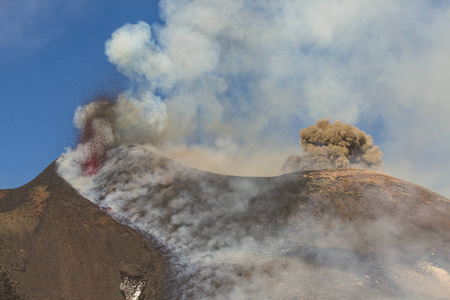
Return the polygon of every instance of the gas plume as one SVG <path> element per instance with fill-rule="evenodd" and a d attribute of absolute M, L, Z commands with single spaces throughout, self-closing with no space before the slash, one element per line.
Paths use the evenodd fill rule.
<path fill-rule="evenodd" d="M 151 127 L 166 128 L 165 147 L 175 154 L 186 148 L 206 153 L 221 152 L 228 165 L 244 152 L 261 157 L 266 153 L 300 154 L 300 149 L 296 152 L 297 130 L 325 117 L 355 125 L 373 133 L 381 132 L 385 138 L 380 146 L 385 154 L 385 169 L 390 174 L 414 181 L 441 192 L 447 189 L 449 161 L 441 149 L 450 149 L 450 140 L 439 138 L 450 135 L 448 91 L 445 79 L 449 77 L 450 33 L 444 29 L 450 26 L 450 6 L 443 2 L 414 0 L 407 6 L 401 1 L 383 1 L 378 5 L 362 1 L 346 1 L 338 4 L 334 1 L 252 1 L 230 0 L 219 4 L 210 0 L 165 0 L 160 2 L 161 23 L 151 24 L 141 21 L 126 24 L 114 31 L 104 47 L 109 61 L 130 80 L 130 87 L 124 94 L 135 105 L 145 107 L 146 114 L 153 114 Z M 285 159 L 272 158 L 260 159 L 260 163 L 269 162 L 262 172 L 258 162 L 246 164 L 246 175 L 276 175 Z M 220 167 L 209 171 L 238 174 L 235 168 Z M 424 18 L 416 18 L 424 12 Z M 208 168 L 208 164 L 196 167 Z"/>
<path fill-rule="evenodd" d="M 167 119 L 164 108 L 164 104 L 157 99 L 153 99 L 150 101 L 138 101 L 122 94 L 116 99 L 99 99 L 89 104 L 77 108 L 73 121 L 75 126 L 80 132 L 80 143 L 77 147 L 79 163 L 86 174 L 91 175 L 97 173 L 102 164 L 107 151 L 116 147 L 129 144 L 141 144 L 160 145 L 164 140 Z"/>
<path fill-rule="evenodd" d="M 158 99 L 147 102 L 141 102 L 122 94 L 116 99 L 98 99 L 89 104 L 79 107 L 76 111 L 73 122 L 80 133 L 80 141 L 75 150 L 69 150 L 68 154 L 78 156 L 77 163 L 81 165 L 83 173 L 92 176 L 102 167 L 106 155 L 108 151 L 121 146 L 134 145 L 143 145 L 152 151 L 181 162 L 192 167 L 223 174 L 254 176 L 272 176 L 281 174 L 279 167 L 286 158 L 289 151 L 295 151 L 295 149 L 288 148 L 275 152 L 271 148 L 261 149 L 251 142 L 239 145 L 229 137 L 217 137 L 213 142 L 192 144 L 184 143 L 177 139 L 180 135 L 174 120 L 167 115 L 165 104 Z M 145 109 L 150 104 L 151 108 Z"/>
<path fill-rule="evenodd" d="M 321 119 L 315 124 L 301 130 L 300 135 L 303 154 L 300 156 L 291 155 L 282 167 L 284 172 L 303 170 L 318 170 L 334 168 L 355 167 L 378 170 L 383 170 L 382 153 L 378 146 L 374 146 L 372 137 L 354 126 L 336 121 L 331 125 L 329 119 Z"/>

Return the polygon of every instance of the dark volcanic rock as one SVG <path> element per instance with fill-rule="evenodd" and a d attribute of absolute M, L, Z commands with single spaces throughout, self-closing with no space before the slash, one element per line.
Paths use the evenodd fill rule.
<path fill-rule="evenodd" d="M 396 178 L 372 171 L 360 169 L 335 169 L 333 170 L 311 171 L 304 172 L 297 179 L 302 188 L 297 191 L 296 197 L 300 202 L 300 214 L 305 214 L 305 210 L 310 215 L 326 224 L 328 219 L 330 227 L 337 224 L 332 221 L 341 220 L 340 225 L 369 223 L 373 221 L 383 221 L 395 227 L 397 239 L 390 244 L 407 253 L 426 250 L 412 246 L 419 243 L 428 248 L 445 253 L 446 257 L 450 258 L 450 253 L 448 246 L 450 239 L 450 202 L 447 198 L 417 185 Z M 356 243 L 356 249 L 369 253 L 378 248 L 366 243 L 370 242 L 370 237 L 361 237 L 361 244 Z M 291 183 L 284 189 L 290 190 L 294 189 L 295 184 Z"/>
<path fill-rule="evenodd" d="M 17 189 L 0 191 L 0 299 L 123 299 L 120 289 L 121 280 L 121 272 L 147 278 L 147 284 L 144 293 L 152 299 L 160 298 L 165 263 L 160 253 L 140 234 L 128 227 L 118 223 L 92 203 L 79 195 L 73 188 L 57 175 L 54 162 L 31 182 Z"/>

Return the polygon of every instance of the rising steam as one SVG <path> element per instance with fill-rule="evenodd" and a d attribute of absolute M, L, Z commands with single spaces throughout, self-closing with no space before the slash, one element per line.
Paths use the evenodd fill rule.
<path fill-rule="evenodd" d="M 374 146 L 372 137 L 354 126 L 336 121 L 331 125 L 328 119 L 318 120 L 317 123 L 301 130 L 300 132 L 301 144 L 303 152 L 301 156 L 291 155 L 285 163 L 282 170 L 286 172 L 301 170 L 318 170 L 334 168 L 356 167 L 377 170 L 381 170 L 383 167 L 382 153 L 378 146 Z"/>
<path fill-rule="evenodd" d="M 214 163 L 214 167 L 200 159 L 184 162 L 203 169 L 223 173 L 254 175 L 276 175 L 289 154 L 296 153 L 297 130 L 325 117 L 366 128 L 372 132 L 389 129 L 389 133 L 381 146 L 385 154 L 385 170 L 394 175 L 407 178 L 442 192 L 447 189 L 449 162 L 441 149 L 450 149 L 449 139 L 439 138 L 450 134 L 448 92 L 445 79 L 448 78 L 450 45 L 448 35 L 450 9 L 444 2 L 413 0 L 409 6 L 400 1 L 382 1 L 380 5 L 364 1 L 345 1 L 339 4 L 332 0 L 318 1 L 251 1 L 231 0 L 219 3 L 211 0 L 162 0 L 160 4 L 161 25 L 132 20 L 114 31 L 104 47 L 109 61 L 131 81 L 130 89 L 124 93 L 145 121 L 137 128 L 154 131 L 158 128 L 165 128 L 166 154 L 171 153 L 175 159 L 185 159 L 187 153 L 199 150 L 195 157 L 203 158 L 205 153 L 222 153 L 221 158 L 207 155 Z M 145 134 L 131 143 L 145 143 L 149 135 Z M 247 171 L 240 173 L 238 168 L 246 165 Z M 234 161 L 240 161 L 230 169 L 222 166 L 232 165 Z M 275 158 L 268 154 L 282 153 Z M 421 137 L 421 143 L 417 143 L 416 135 Z M 425 18 L 416 18 L 424 12 Z"/>

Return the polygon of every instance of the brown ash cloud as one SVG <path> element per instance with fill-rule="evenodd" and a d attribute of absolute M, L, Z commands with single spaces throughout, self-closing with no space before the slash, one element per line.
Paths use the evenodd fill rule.
<path fill-rule="evenodd" d="M 378 146 L 374 146 L 372 137 L 354 126 L 336 121 L 332 125 L 328 119 L 321 119 L 315 124 L 301 130 L 300 134 L 302 150 L 302 156 L 291 155 L 283 166 L 283 171 L 288 172 L 304 170 L 319 170 L 326 169 L 354 167 L 377 170 L 382 170 L 383 166 L 382 153 Z"/>
<path fill-rule="evenodd" d="M 90 176 L 97 173 L 107 152 L 111 149 L 124 145 L 133 144 L 143 144 L 158 145 L 163 143 L 166 130 L 166 116 L 164 108 L 158 110 L 155 101 L 149 103 L 154 104 L 150 107 L 144 103 L 137 101 L 121 93 L 116 99 L 108 99 L 104 98 L 98 99 L 86 105 L 78 107 L 75 113 L 74 120 L 74 124 L 80 132 L 80 142 L 77 147 L 78 157 L 78 163 L 83 169 L 84 173 Z"/>

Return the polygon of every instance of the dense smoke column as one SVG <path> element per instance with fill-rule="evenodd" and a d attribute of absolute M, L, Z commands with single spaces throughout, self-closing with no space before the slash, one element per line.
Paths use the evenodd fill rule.
<path fill-rule="evenodd" d="M 102 159 L 103 159 L 109 149 L 115 145 L 114 141 L 112 121 L 114 118 L 113 102 L 103 99 L 102 100 L 98 100 L 80 108 L 76 111 L 74 119 L 75 126 L 80 130 L 81 145 L 84 145 L 83 150 L 83 154 L 79 162 L 82 169 L 86 175 L 91 176 L 97 173 L 101 166 Z"/>
<path fill-rule="evenodd" d="M 318 120 L 317 123 L 301 130 L 300 134 L 302 150 L 302 156 L 291 155 L 282 168 L 284 172 L 303 170 L 317 170 L 335 168 L 355 167 L 379 170 L 383 169 L 382 153 L 378 146 L 374 146 L 372 137 L 354 126 L 336 121 L 331 125 L 328 119 Z"/>
<path fill-rule="evenodd" d="M 162 109 L 158 109 L 157 101 L 149 102 L 154 106 L 149 106 L 123 94 L 119 94 L 117 98 L 111 99 L 98 99 L 86 105 L 77 108 L 73 121 L 75 126 L 80 132 L 80 142 L 74 154 L 77 156 L 77 163 L 79 164 L 84 175 L 91 176 L 96 174 L 102 166 L 106 155 L 109 150 L 120 146 L 134 144 L 143 144 L 155 146 L 163 144 L 165 139 L 167 120 L 164 108 L 161 103 Z"/>

